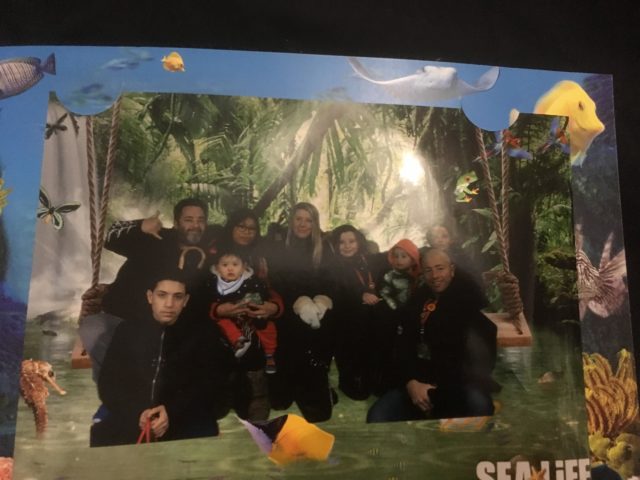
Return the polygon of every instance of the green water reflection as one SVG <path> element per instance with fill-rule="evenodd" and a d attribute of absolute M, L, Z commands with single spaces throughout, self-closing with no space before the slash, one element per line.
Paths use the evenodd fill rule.
<path fill-rule="evenodd" d="M 501 348 L 495 377 L 504 387 L 496 397 L 503 407 L 482 432 L 441 432 L 437 421 L 409 422 L 369 425 L 364 424 L 366 412 L 373 399 L 366 402 L 355 402 L 341 396 L 331 420 L 319 425 L 337 437 L 330 461 L 323 463 L 302 463 L 281 469 L 272 464 L 258 449 L 246 431 L 231 414 L 221 421 L 221 435 L 216 438 L 136 446 L 88 449 L 89 420 L 99 404 L 89 370 L 70 370 L 70 354 L 75 338 L 73 327 L 61 325 L 56 337 L 43 335 L 38 325 L 29 324 L 24 357 L 48 360 L 54 367 L 60 384 L 69 393 L 63 398 L 52 391 L 48 400 L 49 426 L 43 438 L 37 440 L 31 411 L 20 401 L 15 452 L 15 478 L 35 480 L 100 479 L 201 479 L 290 478 L 404 479 L 421 478 L 473 479 L 478 461 L 506 461 L 518 454 L 534 460 L 548 460 L 587 457 L 586 428 L 579 341 L 569 335 L 550 331 L 534 331 L 534 346 Z M 536 380 L 547 371 L 560 372 L 556 381 L 548 385 L 540 385 Z M 284 412 L 273 412 L 273 417 Z"/>

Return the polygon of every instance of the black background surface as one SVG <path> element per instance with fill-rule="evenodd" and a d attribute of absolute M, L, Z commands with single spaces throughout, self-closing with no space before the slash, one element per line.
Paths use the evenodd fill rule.
<path fill-rule="evenodd" d="M 640 135 L 640 97 L 637 84 L 640 58 L 640 7 L 632 1 L 602 2 L 509 2 L 505 1 L 463 2 L 394 1 L 380 2 L 242 1 L 234 3 L 179 1 L 168 4 L 149 1 L 104 1 L 100 2 L 0 0 L 0 45 L 22 44 L 143 45 L 294 52 L 425 59 L 516 67 L 613 74 L 620 177 L 631 308 L 635 318 L 640 314 L 640 222 L 635 221 L 640 208 L 640 161 L 637 146 Z M 636 351 L 640 351 L 640 336 L 634 320 Z"/>

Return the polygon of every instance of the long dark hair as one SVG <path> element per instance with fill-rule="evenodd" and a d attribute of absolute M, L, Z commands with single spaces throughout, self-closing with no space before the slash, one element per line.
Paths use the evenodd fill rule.
<path fill-rule="evenodd" d="M 256 235 L 252 243 L 246 247 L 252 248 L 260 242 L 260 226 L 258 217 L 250 208 L 241 208 L 234 211 L 228 215 L 227 220 L 223 228 L 221 238 L 221 242 L 227 247 L 233 246 L 233 229 L 248 218 L 254 220 L 256 227 Z"/>
<path fill-rule="evenodd" d="M 343 233 L 352 232 L 356 239 L 358 246 L 358 254 L 362 255 L 363 254 L 367 253 L 367 242 L 365 236 L 358 229 L 353 226 L 349 224 L 344 224 L 334 229 L 331 234 L 330 241 L 336 255 L 340 256 L 339 250 L 340 238 Z"/>

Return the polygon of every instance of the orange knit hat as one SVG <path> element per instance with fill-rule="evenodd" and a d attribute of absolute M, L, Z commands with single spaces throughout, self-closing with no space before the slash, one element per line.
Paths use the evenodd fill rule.
<path fill-rule="evenodd" d="M 420 270 L 420 257 L 418 248 L 411 240 L 407 239 L 400 239 L 388 252 L 388 260 L 391 265 L 392 261 L 392 253 L 395 248 L 399 248 L 405 251 L 409 256 L 415 263 L 409 272 L 415 277 L 419 276 Z"/>

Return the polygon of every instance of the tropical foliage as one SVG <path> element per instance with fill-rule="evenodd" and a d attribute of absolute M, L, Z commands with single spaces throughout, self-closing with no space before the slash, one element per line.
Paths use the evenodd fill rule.
<path fill-rule="evenodd" d="M 129 94 L 123 99 L 116 173 L 118 180 L 111 215 L 122 216 L 122 210 L 133 205 L 149 213 L 158 207 L 168 213 L 173 203 L 186 196 L 198 196 L 210 203 L 212 222 L 222 223 L 229 211 L 244 205 L 255 209 L 261 216 L 264 230 L 269 223 L 285 224 L 291 206 L 299 201 L 310 201 L 320 208 L 324 230 L 349 222 L 362 229 L 384 249 L 404 236 L 422 245 L 428 224 L 446 221 L 473 260 L 486 269 L 499 266 L 499 255 L 480 163 L 477 130 L 459 110 L 424 107 L 355 104 L 346 102 L 289 100 L 283 99 L 169 94 Z M 509 158 L 511 173 L 508 194 L 512 227 L 509 236 L 513 261 L 512 270 L 520 278 L 523 289 L 533 291 L 535 270 L 552 294 L 548 302 L 556 302 L 562 292 L 574 294 L 573 283 L 566 280 L 566 272 L 554 274 L 552 265 L 541 259 L 546 251 L 560 250 L 566 253 L 573 249 L 568 158 L 558 149 L 538 150 L 548 137 L 550 119 L 523 115 L 510 132 L 532 159 Z M 456 180 L 465 172 L 477 173 L 479 193 L 466 203 L 456 201 Z M 106 153 L 110 116 L 106 114 L 96 120 L 96 151 Z M 495 191 L 501 192 L 500 154 L 489 157 Z M 497 142 L 493 135 L 486 132 L 482 136 L 488 148 Z M 407 157 L 422 167 L 407 170 Z"/>

